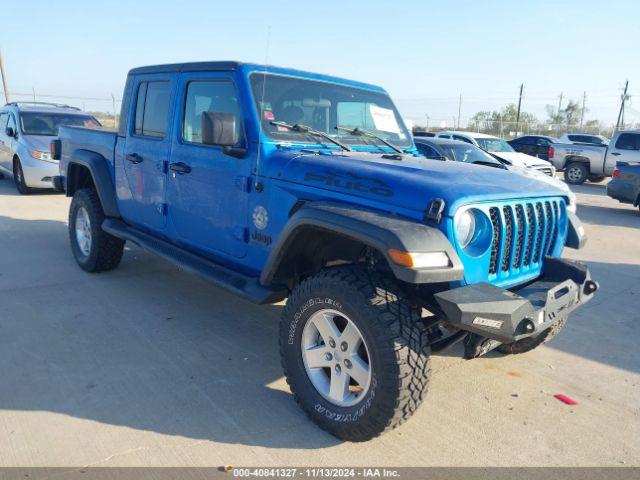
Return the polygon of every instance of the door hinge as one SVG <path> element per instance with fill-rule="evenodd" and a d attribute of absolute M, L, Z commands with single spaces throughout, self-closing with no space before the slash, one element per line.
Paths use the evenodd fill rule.
<path fill-rule="evenodd" d="M 168 166 L 169 162 L 165 160 L 165 161 L 162 162 L 162 173 L 168 173 Z"/>
<path fill-rule="evenodd" d="M 249 229 L 244 227 L 239 227 L 235 229 L 234 230 L 234 237 L 238 240 L 244 243 L 248 243 L 249 241 Z"/>
<path fill-rule="evenodd" d="M 157 211 L 159 214 L 164 216 L 167 215 L 167 204 L 165 203 L 160 203 L 162 204 L 157 204 L 156 207 Z"/>
<path fill-rule="evenodd" d="M 251 191 L 251 177 L 239 176 L 240 177 L 236 177 L 236 183 L 235 181 L 236 186 L 240 191 L 248 193 Z"/>

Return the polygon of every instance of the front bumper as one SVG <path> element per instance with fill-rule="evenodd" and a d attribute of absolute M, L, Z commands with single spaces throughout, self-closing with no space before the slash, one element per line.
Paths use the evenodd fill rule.
<path fill-rule="evenodd" d="M 435 294 L 436 300 L 448 322 L 454 327 L 503 343 L 509 343 L 539 334 L 567 316 L 574 309 L 590 300 L 598 288 L 598 284 L 591 280 L 588 268 L 580 262 L 550 257 L 545 257 L 545 268 L 543 276 L 533 283 L 515 292 L 503 289 L 487 283 L 478 283 Z"/>
<path fill-rule="evenodd" d="M 52 181 L 52 177 L 59 175 L 59 167 L 57 162 L 50 162 L 34 159 L 30 157 L 26 159 L 21 158 L 22 168 L 26 185 L 33 188 L 46 188 L 48 189 L 53 187 Z"/>

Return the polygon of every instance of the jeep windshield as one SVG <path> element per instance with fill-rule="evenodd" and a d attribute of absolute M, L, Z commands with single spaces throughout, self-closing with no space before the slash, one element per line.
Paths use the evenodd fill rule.
<path fill-rule="evenodd" d="M 357 129 L 370 132 L 399 148 L 408 148 L 412 146 L 409 133 L 389 96 L 384 93 L 330 82 L 272 74 L 253 73 L 250 77 L 252 92 L 261 121 L 261 127 L 264 133 L 275 140 L 313 144 L 318 144 L 318 136 L 312 136 L 302 128 L 297 131 L 277 124 L 301 125 L 326 134 L 346 145 L 373 147 L 384 150 L 390 148 L 378 140 L 369 136 L 359 134 Z M 336 129 L 337 125 L 346 128 Z"/>
<path fill-rule="evenodd" d="M 21 112 L 20 117 L 20 121 L 23 135 L 58 136 L 58 130 L 61 125 L 72 126 L 99 127 L 100 123 L 93 117 L 88 115 L 68 114 L 33 112 Z"/>

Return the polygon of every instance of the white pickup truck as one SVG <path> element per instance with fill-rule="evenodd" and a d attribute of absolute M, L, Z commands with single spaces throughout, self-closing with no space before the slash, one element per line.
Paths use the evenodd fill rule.
<path fill-rule="evenodd" d="M 607 147 L 592 145 L 555 143 L 550 146 L 549 159 L 558 170 L 564 170 L 566 183 L 573 184 L 581 184 L 588 180 L 595 182 L 599 182 L 612 175 L 617 161 L 622 161 L 632 163 L 640 163 L 640 131 L 619 131 L 615 133 Z"/>

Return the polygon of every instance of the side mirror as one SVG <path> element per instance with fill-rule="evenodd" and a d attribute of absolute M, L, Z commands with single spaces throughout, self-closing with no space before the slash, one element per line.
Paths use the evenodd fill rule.
<path fill-rule="evenodd" d="M 16 136 L 16 133 L 13 127 L 6 127 L 5 131 L 6 135 L 12 138 Z"/>
<path fill-rule="evenodd" d="M 226 112 L 215 112 L 207 111 L 202 113 L 201 125 L 202 129 L 202 138 L 203 144 L 210 145 L 215 145 L 225 147 L 232 147 L 238 143 L 238 137 L 236 123 L 236 115 Z"/>

